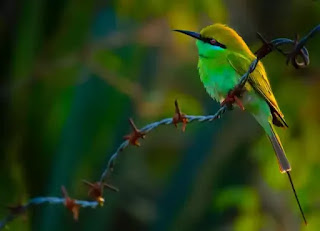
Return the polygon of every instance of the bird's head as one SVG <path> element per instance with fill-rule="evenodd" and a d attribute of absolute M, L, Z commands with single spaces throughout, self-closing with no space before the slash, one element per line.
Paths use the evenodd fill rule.
<path fill-rule="evenodd" d="M 196 42 L 200 56 L 209 57 L 216 56 L 219 51 L 227 51 L 225 50 L 246 54 L 251 53 L 251 52 L 246 44 L 236 31 L 229 27 L 219 23 L 217 23 L 206 27 L 202 29 L 200 33 L 182 30 L 174 30 L 174 31 L 182 33 L 197 39 L 197 42 Z"/>

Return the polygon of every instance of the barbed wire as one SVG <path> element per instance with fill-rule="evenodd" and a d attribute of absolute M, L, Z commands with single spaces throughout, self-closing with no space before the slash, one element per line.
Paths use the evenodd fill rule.
<path fill-rule="evenodd" d="M 79 208 L 80 207 L 85 208 L 89 207 L 90 208 L 95 208 L 100 204 L 96 201 L 74 200 L 73 199 L 74 205 L 71 209 L 70 202 L 70 198 L 50 197 L 37 197 L 31 199 L 27 202 L 24 204 L 12 206 L 8 206 L 7 209 L 10 210 L 10 214 L 3 219 L 0 223 L 0 230 L 5 227 L 7 223 L 8 223 L 17 217 L 23 214 L 30 208 L 39 205 L 48 203 L 51 204 L 60 204 L 65 206 L 69 209 L 75 214 Z M 78 217 L 78 213 L 75 218 L 77 221 Z"/>
<path fill-rule="evenodd" d="M 110 172 L 112 172 L 114 167 L 115 161 L 119 154 L 133 142 L 134 142 L 134 140 L 130 141 L 131 140 L 127 139 L 119 146 L 115 153 L 111 156 L 109 160 L 106 168 L 103 172 L 100 178 L 100 182 L 104 182 Z M 224 105 L 213 115 L 201 116 L 200 114 L 199 116 L 193 115 L 184 115 L 183 118 L 186 119 L 187 123 L 198 122 L 211 122 L 214 120 L 219 118 L 228 110 L 226 105 Z M 135 132 L 139 132 L 145 135 L 150 132 L 154 129 L 162 125 L 178 124 L 176 123 L 181 122 L 183 123 L 183 121 L 179 121 L 175 122 L 176 121 L 172 118 L 166 118 L 161 120 L 147 125 L 140 130 Z M 139 133 L 137 133 L 135 138 L 139 139 Z M 139 142 L 138 145 L 137 143 L 133 145 L 137 145 L 139 146 Z M 176 104 L 177 106 L 177 102 L 176 100 Z"/>
<path fill-rule="evenodd" d="M 124 151 L 129 145 L 133 145 L 140 146 L 139 139 L 144 137 L 154 129 L 162 125 L 176 125 L 181 122 L 183 132 L 187 123 L 198 122 L 211 122 L 220 118 L 227 111 L 233 109 L 233 103 L 236 103 L 235 97 L 241 95 L 242 90 L 249 78 L 250 73 L 254 71 L 259 61 L 270 53 L 276 50 L 282 54 L 287 58 L 287 64 L 291 63 L 296 68 L 303 68 L 309 65 L 310 61 L 309 57 L 309 53 L 305 45 L 309 39 L 313 37 L 316 33 L 320 31 L 320 25 L 318 25 L 299 41 L 298 36 L 293 40 L 286 38 L 279 38 L 272 40 L 269 42 L 261 36 L 261 34 L 257 33 L 259 38 L 263 44 L 255 53 L 256 57 L 252 62 L 247 71 L 240 79 L 238 83 L 232 91 L 230 91 L 227 97 L 228 101 L 223 102 L 219 110 L 213 115 L 201 116 L 203 115 L 187 115 L 181 112 L 177 101 L 175 101 L 175 113 L 173 118 L 166 118 L 156 122 L 154 122 L 145 126 L 139 130 L 135 125 L 132 119 L 129 120 L 133 131 L 132 133 L 124 137 L 125 141 L 120 144 L 116 151 L 109 159 L 106 166 L 101 175 L 99 181 L 93 183 L 86 181 L 83 182 L 89 187 L 88 195 L 94 200 L 92 201 L 71 199 L 66 190 L 62 185 L 62 191 L 63 197 L 36 197 L 31 199 L 24 204 L 20 204 L 13 206 L 7 206 L 9 213 L 0 223 L 0 230 L 4 228 L 7 224 L 19 216 L 25 213 L 29 208 L 47 203 L 52 204 L 59 204 L 63 205 L 72 212 L 75 220 L 79 219 L 78 218 L 80 208 L 95 208 L 99 205 L 102 206 L 104 201 L 103 194 L 103 189 L 106 187 L 114 191 L 118 191 L 118 189 L 104 182 L 113 170 L 115 165 L 115 162 L 120 153 Z M 293 45 L 293 49 L 288 52 L 282 51 L 281 46 L 288 45 Z M 303 61 L 299 62 L 299 56 Z"/>

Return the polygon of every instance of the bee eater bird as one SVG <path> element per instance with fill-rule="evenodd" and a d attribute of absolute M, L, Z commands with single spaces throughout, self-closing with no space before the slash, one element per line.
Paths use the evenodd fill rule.
<path fill-rule="evenodd" d="M 207 92 L 212 98 L 221 103 L 225 103 L 228 99 L 230 93 L 238 83 L 240 79 L 248 70 L 250 65 L 256 58 L 242 38 L 235 30 L 225 25 L 217 23 L 206 27 L 199 33 L 182 30 L 173 30 L 195 38 L 199 56 L 198 67 L 200 78 Z M 251 73 L 240 97 L 233 96 L 236 103 L 241 109 L 249 111 L 262 127 L 267 135 L 272 145 L 275 152 L 281 173 L 287 173 L 296 199 L 305 224 L 307 223 L 293 184 L 290 173 L 291 168 L 280 140 L 273 126 L 288 128 L 288 126 L 274 96 L 264 67 L 261 61 L 259 61 L 255 70 Z"/>

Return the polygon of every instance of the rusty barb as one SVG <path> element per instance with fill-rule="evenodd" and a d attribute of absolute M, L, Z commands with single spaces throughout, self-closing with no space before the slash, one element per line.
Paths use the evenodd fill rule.
<path fill-rule="evenodd" d="M 263 45 L 262 45 L 260 49 L 259 49 L 254 53 L 256 56 L 258 60 L 260 60 L 270 53 L 274 50 L 274 45 L 270 42 L 269 42 L 258 32 L 257 31 L 257 35 L 260 40 L 261 40 Z"/>
<path fill-rule="evenodd" d="M 78 222 L 79 214 L 80 205 L 77 204 L 75 199 L 70 198 L 66 189 L 64 186 L 61 186 L 62 196 L 63 194 L 64 200 L 65 198 L 64 204 L 67 209 L 72 212 L 73 216 L 73 219 Z"/>
<path fill-rule="evenodd" d="M 83 183 L 89 187 L 88 196 L 98 202 L 101 207 L 102 205 L 103 207 L 105 200 L 103 196 L 104 188 L 107 188 L 115 192 L 118 192 L 119 190 L 119 189 L 109 184 L 101 182 L 95 182 L 93 183 L 86 180 L 83 180 Z"/>
<path fill-rule="evenodd" d="M 139 140 L 140 138 L 144 139 L 146 134 L 146 133 L 139 130 L 136 126 L 131 118 L 130 117 L 129 122 L 131 126 L 133 131 L 131 131 L 133 132 L 129 134 L 125 136 L 124 135 L 124 139 L 129 141 L 130 144 L 136 146 L 140 146 Z"/>
<path fill-rule="evenodd" d="M 179 107 L 178 102 L 179 101 L 175 100 L 175 113 L 172 119 L 172 122 L 175 126 L 177 129 L 177 124 L 180 123 L 182 123 L 182 128 L 181 128 L 184 133 L 185 131 L 185 129 L 188 122 L 188 119 L 186 118 L 186 114 L 182 113 Z"/>

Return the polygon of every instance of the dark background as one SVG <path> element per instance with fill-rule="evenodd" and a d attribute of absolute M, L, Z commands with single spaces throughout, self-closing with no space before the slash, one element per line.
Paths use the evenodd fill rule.
<path fill-rule="evenodd" d="M 296 32 L 303 35 L 320 22 L 320 2 L 308 0 L 257 1 L 253 0 L 228 1 L 216 0 L 173 1 L 165 0 L 124 0 L 110 1 L 88 0 L 2 0 L 0 15 L 0 44 L 1 70 L 0 103 L 1 113 L 0 174 L 0 204 L 5 205 L 16 204 L 40 195 L 60 196 L 60 186 L 65 185 L 72 197 L 87 198 L 87 188 L 82 184 L 81 179 L 97 180 L 108 159 L 122 141 L 122 137 L 130 131 L 127 119 L 131 116 L 139 127 L 174 114 L 173 101 L 178 98 L 183 112 L 190 114 L 213 114 L 219 107 L 205 92 L 197 72 L 197 52 L 193 39 L 172 32 L 172 28 L 197 31 L 214 22 L 226 23 L 237 30 L 254 51 L 261 44 L 256 36 L 257 30 L 269 39 L 280 37 L 293 37 Z M 187 231 L 196 230 L 235 231 L 273 230 L 305 230 L 286 175 L 280 174 L 271 145 L 256 121 L 249 114 L 234 110 L 213 123 L 196 123 L 188 125 L 185 134 L 171 126 L 161 127 L 150 134 L 140 148 L 129 147 L 118 160 L 111 183 L 121 188 L 119 193 L 106 192 L 106 203 L 102 209 L 80 209 L 80 221 L 74 222 L 70 213 L 61 205 L 45 205 L 29 210 L 26 218 L 21 217 L 9 224 L 10 230 L 149 230 L 153 231 L 172 230 Z M 320 230 L 320 154 L 320 110 L 319 103 L 320 81 L 320 34 L 306 44 L 310 53 L 311 64 L 307 69 L 297 70 L 285 64 L 285 60 L 280 54 L 272 53 L 264 61 L 275 95 L 289 125 L 289 129 L 278 131 L 292 165 L 292 175 L 299 196 L 309 222 L 308 231 Z M 1 218 L 8 214 L 4 207 L 0 211 Z"/>

